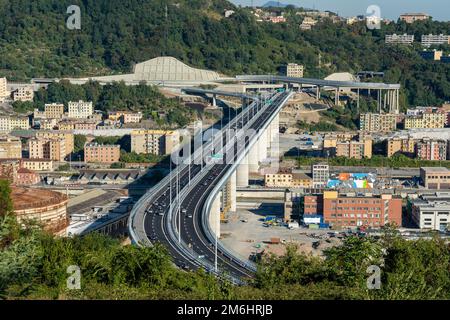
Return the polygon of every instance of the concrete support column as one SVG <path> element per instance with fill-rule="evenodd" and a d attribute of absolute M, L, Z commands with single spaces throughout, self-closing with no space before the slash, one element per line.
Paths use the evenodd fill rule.
<path fill-rule="evenodd" d="M 230 178 L 229 182 L 230 186 L 230 211 L 232 212 L 236 212 L 237 208 L 236 192 L 237 182 L 237 173 L 238 172 L 234 171 Z"/>
<path fill-rule="evenodd" d="M 262 133 L 261 131 L 260 137 L 258 143 L 258 158 L 260 162 L 264 161 L 267 157 L 267 151 L 268 147 L 267 140 L 267 133 L 265 129 Z"/>
<path fill-rule="evenodd" d="M 220 217 L 221 211 L 220 213 L 221 205 L 220 201 L 221 197 L 221 196 L 220 192 L 214 199 L 212 203 L 209 220 L 210 229 L 212 230 L 213 234 L 216 234 L 219 238 L 220 236 Z"/>
<path fill-rule="evenodd" d="M 249 172 L 257 172 L 259 168 L 259 159 L 260 161 L 259 152 L 259 141 L 257 141 L 250 149 L 248 155 L 248 166 Z"/>
<path fill-rule="evenodd" d="M 217 107 L 217 102 L 216 95 L 213 95 L 212 101 L 213 101 L 212 105 L 213 107 Z"/>
<path fill-rule="evenodd" d="M 249 173 L 248 156 L 245 156 L 242 161 L 237 167 L 236 174 L 236 183 L 238 187 L 248 187 L 249 185 Z"/>

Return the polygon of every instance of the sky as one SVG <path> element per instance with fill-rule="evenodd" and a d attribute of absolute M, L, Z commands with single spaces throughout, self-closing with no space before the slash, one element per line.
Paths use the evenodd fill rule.
<path fill-rule="evenodd" d="M 388 19 L 397 20 L 400 14 L 405 13 L 414 13 L 421 12 L 430 14 L 434 20 L 445 21 L 450 21 L 450 5 L 449 0 L 285 0 L 280 3 L 291 4 L 308 8 L 313 8 L 321 10 L 329 10 L 335 12 L 344 17 L 366 14 L 367 8 L 371 5 L 378 5 L 381 10 L 381 16 Z M 229 0 L 238 5 L 251 5 L 252 0 Z M 253 0 L 254 5 L 262 5 L 270 0 Z"/>

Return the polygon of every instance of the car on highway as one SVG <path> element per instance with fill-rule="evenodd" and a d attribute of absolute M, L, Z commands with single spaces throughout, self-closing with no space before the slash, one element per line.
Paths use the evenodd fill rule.
<path fill-rule="evenodd" d="M 192 218 L 193 217 L 192 214 L 187 215 L 188 218 Z"/>

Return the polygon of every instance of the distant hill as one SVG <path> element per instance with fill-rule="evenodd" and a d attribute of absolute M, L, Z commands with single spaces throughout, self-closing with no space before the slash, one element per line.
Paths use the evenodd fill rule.
<path fill-rule="evenodd" d="M 309 31 L 300 30 L 301 17 L 286 11 L 287 23 L 258 22 L 248 8 L 240 8 L 225 0 L 90 0 L 76 1 L 81 9 L 81 30 L 69 30 L 65 24 L 68 18 L 66 1 L 56 0 L 41 0 L 31 1 L 0 0 L 0 77 L 5 76 L 11 80 L 20 81 L 35 77 L 73 77 L 129 73 L 133 65 L 162 55 L 174 57 L 193 67 L 214 70 L 227 75 L 246 74 L 276 74 L 282 65 L 291 62 L 305 65 L 305 76 L 322 78 L 334 72 L 349 72 L 354 74 L 362 70 L 384 71 L 386 76 L 383 81 L 401 83 L 405 89 L 401 93 L 401 103 L 403 107 L 418 105 L 434 105 L 450 100 L 450 64 L 426 61 L 420 57 L 417 46 L 389 46 L 384 43 L 385 34 L 414 34 L 417 40 L 423 34 L 450 33 L 450 23 L 432 21 L 383 25 L 382 30 L 368 30 L 363 22 L 349 26 L 344 23 L 334 24 L 330 21 L 322 21 Z M 225 18 L 224 13 L 228 8 L 236 12 L 231 17 Z"/>
<path fill-rule="evenodd" d="M 268 2 L 261 7 L 267 8 L 270 7 L 274 7 L 283 8 L 288 6 L 288 4 L 285 4 L 278 1 L 270 1 Z M 293 6 L 295 6 L 294 4 Z"/>

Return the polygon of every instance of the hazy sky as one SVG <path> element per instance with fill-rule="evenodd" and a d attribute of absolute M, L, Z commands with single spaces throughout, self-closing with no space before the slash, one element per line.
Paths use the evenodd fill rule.
<path fill-rule="evenodd" d="M 434 20 L 450 21 L 450 0 L 285 0 L 280 3 L 293 4 L 308 8 L 313 8 L 337 12 L 342 16 L 352 16 L 365 14 L 368 6 L 373 5 L 378 5 L 381 9 L 382 17 L 396 20 L 400 14 L 410 12 L 422 12 L 430 14 Z M 252 0 L 231 0 L 234 4 L 251 5 Z M 270 0 L 254 0 L 254 5 L 262 5 Z"/>

